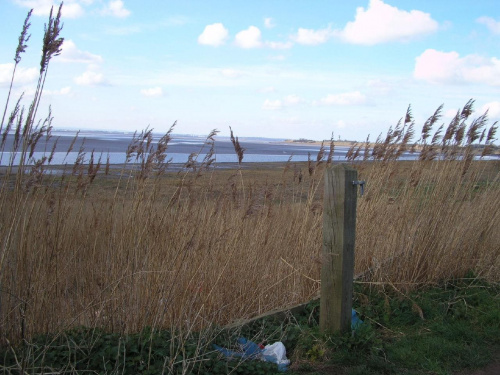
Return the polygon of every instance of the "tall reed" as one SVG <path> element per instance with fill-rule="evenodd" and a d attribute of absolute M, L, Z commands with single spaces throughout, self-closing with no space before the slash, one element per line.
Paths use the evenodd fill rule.
<path fill-rule="evenodd" d="M 499 185 L 499 160 L 481 161 L 492 152 L 494 138 L 497 128 L 496 121 L 486 130 L 487 112 L 467 123 L 473 112 L 474 101 L 470 99 L 450 122 L 443 134 L 444 124 L 432 133 L 432 128 L 440 121 L 442 106 L 424 123 L 420 138 L 416 143 L 411 144 L 415 126 L 409 107 L 404 122 L 400 121 L 394 129 L 389 129 L 384 142 L 377 142 L 373 148 L 371 157 L 358 162 L 356 158 L 351 159 L 364 179 L 368 181 L 366 198 L 360 200 L 357 245 L 357 268 L 359 272 L 369 269 L 371 279 L 378 282 L 398 283 L 407 286 L 430 283 L 464 274 L 473 269 L 478 276 L 498 280 L 500 245 L 500 233 L 494 229 L 500 213 L 495 209 L 500 202 Z M 416 161 L 407 162 L 397 161 L 402 154 L 419 150 Z"/>

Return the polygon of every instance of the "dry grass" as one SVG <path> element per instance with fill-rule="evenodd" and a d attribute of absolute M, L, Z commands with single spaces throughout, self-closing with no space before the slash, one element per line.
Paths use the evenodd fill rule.
<path fill-rule="evenodd" d="M 499 219 L 500 189 L 499 173 L 500 165 L 499 161 L 475 162 L 466 177 L 462 175 L 464 161 L 434 161 L 430 162 L 417 162 L 400 165 L 396 163 L 360 166 L 360 173 L 368 182 L 365 198 L 359 200 L 356 264 L 358 273 L 370 269 L 369 278 L 376 282 L 400 283 L 407 288 L 417 284 L 427 284 L 463 275 L 471 269 L 478 275 L 497 282 L 500 269 L 500 233 L 496 227 Z M 398 169 L 404 169 L 404 175 Z"/>
<path fill-rule="evenodd" d="M 3 190 L 2 219 L 3 239 L 11 232 L 5 244 L 2 278 L 2 331 L 9 337 L 25 336 L 28 332 L 55 331 L 74 324 L 95 325 L 126 332 L 135 331 L 146 325 L 156 326 L 183 325 L 193 328 L 218 323 L 226 323 L 236 317 L 247 316 L 308 298 L 317 291 L 316 273 L 318 264 L 314 262 L 322 216 L 300 201 L 301 187 L 284 192 L 280 186 L 262 185 L 255 181 L 246 185 L 246 199 L 234 173 L 225 171 L 199 177 L 181 175 L 174 181 L 170 178 L 157 178 L 153 181 L 127 178 L 118 191 L 100 189 L 99 179 L 108 177 L 98 176 L 83 194 L 76 181 L 61 185 L 56 180 L 22 193 L 22 198 L 12 199 L 16 192 L 7 189 Z M 290 205 L 280 202 L 280 194 L 293 197 Z"/>
<path fill-rule="evenodd" d="M 470 100 L 451 122 L 443 133 L 444 125 L 440 126 L 431 137 L 432 128 L 440 119 L 441 105 L 424 124 L 419 141 L 410 145 L 415 126 L 409 106 L 404 121 L 400 121 L 394 129 L 389 129 L 384 142 L 378 142 L 371 152 L 371 157 L 365 157 L 370 151 L 365 148 L 363 152 L 351 151 L 351 160 L 356 163 L 355 153 L 362 160 L 357 166 L 363 179 L 368 181 L 367 196 L 360 200 L 357 243 L 357 271 L 362 272 L 369 268 L 370 278 L 378 282 L 399 283 L 406 288 L 415 285 L 431 283 L 465 274 L 469 270 L 474 270 L 478 276 L 497 281 L 500 269 L 500 233 L 496 228 L 500 215 L 499 207 L 500 201 L 500 161 L 477 161 L 490 154 L 497 127 L 496 122 L 487 129 L 487 113 L 467 123 L 473 112 L 474 101 Z M 396 160 L 403 153 L 416 148 L 420 149 L 418 161 L 402 163 Z"/>
<path fill-rule="evenodd" d="M 13 144 L 7 148 L 21 154 L 21 167 L 11 164 L 2 170 L 0 192 L 0 344 L 30 339 L 35 333 L 58 332 L 76 325 L 104 328 L 124 333 L 137 331 L 146 326 L 174 328 L 186 336 L 195 329 L 210 327 L 307 300 L 318 292 L 321 252 L 323 170 L 329 164 L 335 144 L 331 141 L 328 156 L 323 146 L 317 156 L 302 164 L 287 163 L 281 169 L 229 171 L 214 169 L 213 141 L 216 131 L 210 133 L 200 154 L 209 156 L 199 160 L 198 153 L 193 153 L 180 173 L 168 172 L 168 145 L 173 127 L 155 144 L 150 129 L 136 135 L 127 151 L 129 162 L 117 173 L 109 168 L 105 160 L 82 149 L 76 163 L 63 169 L 62 177 L 45 173 L 52 157 L 33 160 L 31 152 L 41 138 L 51 136 L 51 114 L 38 126 L 33 126 L 51 55 L 42 63 L 38 92 L 25 121 L 18 102 L 3 130 L 0 156 L 5 160 L 11 154 L 4 153 L 8 132 L 14 128 Z M 347 157 L 367 183 L 366 194 L 359 202 L 356 254 L 356 273 L 363 273 L 364 281 L 390 284 L 406 289 L 465 274 L 469 270 L 492 281 L 500 281 L 500 233 L 497 228 L 500 217 L 499 161 L 475 161 L 476 152 L 487 154 L 494 139 L 496 123 L 486 131 L 486 115 L 469 122 L 473 102 L 469 102 L 444 132 L 438 129 L 431 138 L 431 131 L 439 118 L 440 109 L 425 123 L 420 140 L 413 144 L 414 125 L 410 109 L 403 120 L 370 147 L 371 142 L 353 146 Z M 421 150 L 419 161 L 398 162 L 403 153 L 417 148 Z M 232 134 L 233 143 L 241 167 L 245 151 Z M 47 43 L 52 54 L 57 54 L 59 39 Z M 50 25 L 59 27 L 58 16 Z"/>
<path fill-rule="evenodd" d="M 81 175 L 69 169 L 63 177 L 45 175 L 37 169 L 24 175 L 22 188 L 17 190 L 7 174 L 3 176 L 1 195 L 2 266 L 1 327 L 4 339 L 29 338 L 33 333 L 58 331 L 77 325 L 102 327 L 121 332 L 136 332 L 145 326 L 162 327 L 182 327 L 188 331 L 255 315 L 271 309 L 302 302 L 318 293 L 321 254 L 323 171 L 326 163 L 312 162 L 265 170 L 211 170 L 199 173 L 193 169 L 147 176 L 140 165 L 129 166 L 112 176 L 99 172 L 93 178 L 86 166 Z M 390 283 L 406 289 L 461 275 L 472 269 L 481 276 L 498 281 L 500 237 L 494 223 L 499 220 L 498 161 L 473 162 L 466 175 L 462 174 L 465 161 L 381 162 L 372 161 L 354 164 L 367 184 L 365 197 L 359 199 L 356 253 L 356 274 L 363 273 L 364 281 Z"/>

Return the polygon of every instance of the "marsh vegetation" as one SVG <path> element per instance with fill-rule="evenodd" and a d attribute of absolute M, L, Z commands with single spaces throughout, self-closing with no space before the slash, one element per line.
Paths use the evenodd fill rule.
<path fill-rule="evenodd" d="M 231 129 L 231 138 L 241 167 L 232 170 L 220 169 L 215 162 L 214 131 L 208 135 L 203 149 L 192 155 L 179 171 L 169 171 L 168 150 L 174 126 L 154 143 L 151 128 L 135 134 L 127 151 L 127 160 L 120 169 L 111 170 L 106 156 L 81 148 L 76 163 L 58 166 L 61 174 L 47 174 L 55 148 L 36 161 L 32 153 L 39 140 L 52 137 L 52 113 L 39 121 L 38 108 L 51 58 L 59 54 L 60 13 L 49 17 L 37 90 L 26 112 L 20 98 L 2 121 L 0 158 L 4 157 L 7 135 L 14 134 L 9 149 L 20 157 L 18 166 L 12 162 L 0 171 L 0 347 L 12 349 L 22 342 L 26 357 L 33 338 L 40 334 L 59 333 L 82 326 L 123 335 L 140 332 L 148 326 L 151 333 L 166 329 L 175 333 L 169 359 L 182 354 L 175 342 L 182 342 L 197 332 L 207 332 L 205 338 L 218 333 L 217 328 L 238 319 L 251 317 L 272 309 L 307 301 L 319 293 L 321 267 L 323 170 L 331 164 L 335 143 L 333 139 L 306 163 L 269 164 L 264 167 L 241 168 L 246 152 Z M 488 123 L 487 113 L 474 118 L 472 99 L 445 128 L 441 123 L 441 107 L 429 117 L 418 135 L 410 107 L 400 122 L 376 141 L 353 145 L 345 162 L 352 164 L 367 183 L 365 194 L 358 202 L 355 273 L 358 283 L 393 288 L 402 294 L 472 273 L 494 284 L 500 278 L 500 160 L 479 160 L 491 153 L 497 125 Z M 26 47 L 29 15 L 24 25 L 15 59 L 17 65 Z M 402 162 L 397 158 L 412 149 L 420 151 L 418 161 Z M 210 340 L 200 340 L 200 349 Z"/>

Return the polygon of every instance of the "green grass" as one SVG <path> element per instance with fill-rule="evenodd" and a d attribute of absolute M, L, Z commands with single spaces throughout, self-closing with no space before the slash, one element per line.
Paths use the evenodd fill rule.
<path fill-rule="evenodd" d="M 448 374 L 461 369 L 470 369 L 483 367 L 491 361 L 493 356 L 500 348 L 500 302 L 498 285 L 486 284 L 479 280 L 472 278 L 447 283 L 418 291 L 405 295 L 395 290 L 383 290 L 357 287 L 355 306 L 367 324 L 353 336 L 323 337 L 324 361 L 317 367 L 321 368 L 324 362 L 343 370 L 345 374 Z M 323 373 L 315 367 L 315 358 L 309 358 L 306 351 L 304 357 L 295 359 L 303 362 L 295 371 L 299 374 L 312 374 Z M 311 338 L 306 333 L 304 342 L 310 344 Z"/>
<path fill-rule="evenodd" d="M 237 337 L 243 336 L 259 343 L 282 341 L 287 349 L 287 355 L 292 361 L 288 374 L 325 374 L 334 372 L 342 374 L 451 374 L 457 370 L 479 368 L 487 365 L 500 348 L 500 287 L 471 277 L 404 294 L 395 288 L 388 289 L 368 284 L 356 284 L 354 305 L 365 323 L 353 333 L 331 336 L 319 332 L 319 301 L 311 303 L 298 313 L 279 320 L 272 316 L 253 322 L 235 330 L 214 329 L 186 336 L 175 332 L 144 329 L 140 333 L 125 335 L 87 328 L 77 328 L 60 335 L 40 335 L 28 345 L 10 349 L 1 354 L 3 374 L 15 374 L 23 366 L 28 373 L 51 369 L 68 373 L 82 373 L 90 370 L 100 374 L 156 374 L 163 373 L 182 374 L 273 374 L 278 372 L 275 365 L 258 361 L 235 362 L 226 360 L 213 350 L 212 343 L 234 349 Z"/>

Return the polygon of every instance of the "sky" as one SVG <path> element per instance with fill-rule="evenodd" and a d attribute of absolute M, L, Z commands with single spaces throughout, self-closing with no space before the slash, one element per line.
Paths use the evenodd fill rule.
<path fill-rule="evenodd" d="M 195 0 L 65 0 L 62 11 L 64 45 L 61 54 L 51 60 L 39 113 L 43 117 L 51 106 L 55 129 L 139 131 L 148 127 L 163 133 L 177 120 L 175 133 L 205 135 L 215 129 L 228 136 L 230 126 L 238 137 L 303 138 L 319 140 L 331 138 L 363 141 L 369 135 L 372 140 L 398 122 L 410 104 L 418 130 L 439 105 L 444 104 L 442 123 L 447 123 L 470 98 L 475 100 L 476 117 L 489 110 L 490 125 L 500 118 L 500 0 L 415 1 L 407 0 Z M 44 26 L 52 5 L 57 8 L 60 2 L 49 0 L 0 0 L 0 105 L 5 105 L 13 69 L 18 38 L 28 11 L 33 8 L 28 46 L 16 71 L 10 105 L 24 92 L 24 104 L 28 106 L 36 88 Z"/>

